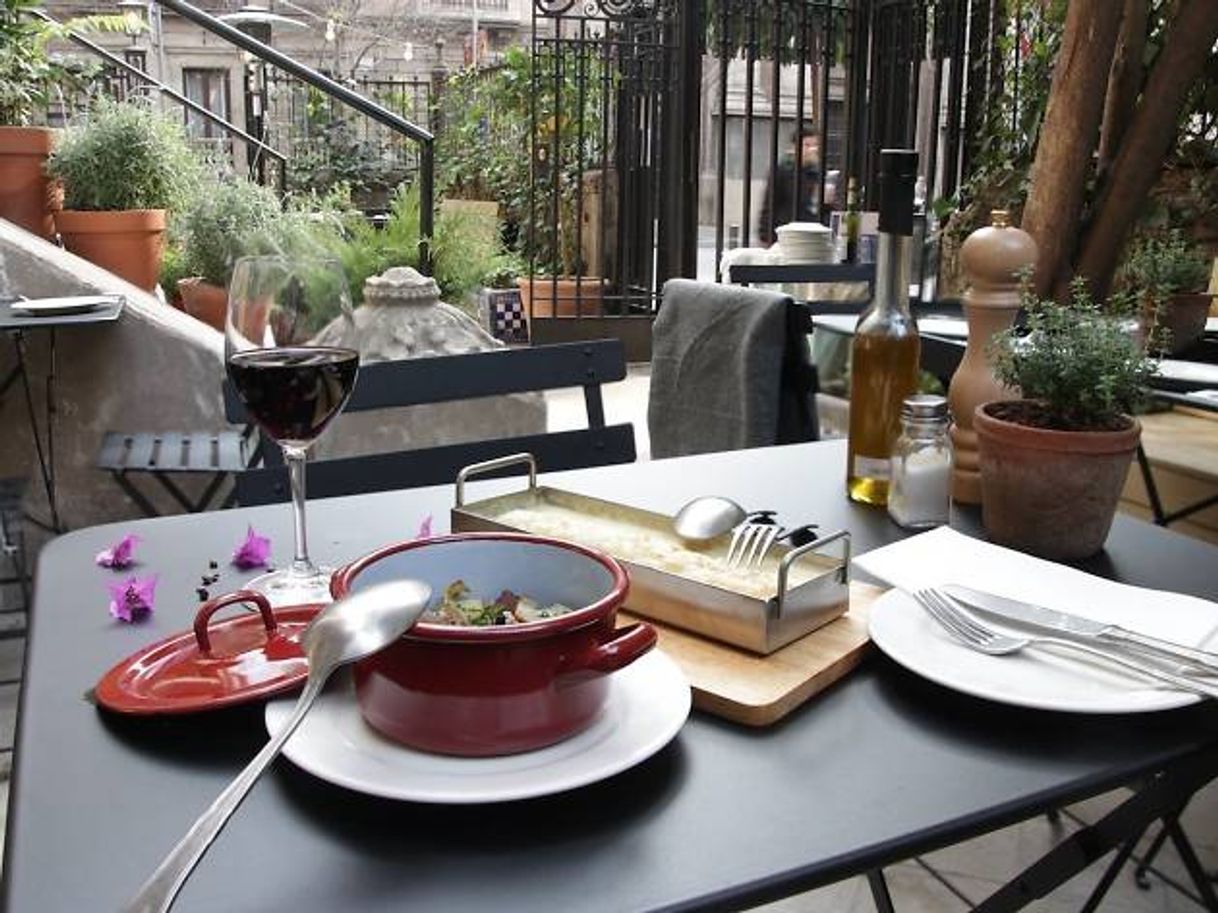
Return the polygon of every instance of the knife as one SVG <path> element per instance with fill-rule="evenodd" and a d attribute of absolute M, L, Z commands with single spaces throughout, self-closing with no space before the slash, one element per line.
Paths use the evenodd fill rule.
<path fill-rule="evenodd" d="M 1218 673 L 1218 654 L 1209 652 L 1126 629 L 1114 624 L 1108 624 L 1028 603 L 983 592 L 958 584 L 950 584 L 940 587 L 945 593 L 972 608 L 995 617 L 1040 630 L 1085 641 L 1124 645 L 1136 648 L 1148 655 L 1201 667 L 1212 673 Z"/>

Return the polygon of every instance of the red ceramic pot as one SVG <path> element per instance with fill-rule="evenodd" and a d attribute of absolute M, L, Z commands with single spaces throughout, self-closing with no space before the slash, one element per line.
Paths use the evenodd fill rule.
<path fill-rule="evenodd" d="M 461 627 L 420 623 L 390 647 L 356 664 L 354 674 L 359 707 L 365 720 L 378 731 L 413 748 L 445 754 L 480 756 L 511 754 L 552 744 L 583 730 L 598 717 L 608 693 L 608 675 L 634 661 L 654 646 L 657 634 L 647 623 L 615 628 L 616 612 L 625 600 L 629 584 L 624 570 L 614 558 L 575 544 L 547 538 L 504 533 L 472 533 L 394 544 L 356 561 L 334 574 L 331 589 L 336 599 L 376 582 L 407 578 L 423 580 L 438 595 L 455 580 L 464 580 L 473 593 L 488 599 L 506 588 L 546 604 L 557 601 L 576 609 L 553 619 L 513 626 Z"/>

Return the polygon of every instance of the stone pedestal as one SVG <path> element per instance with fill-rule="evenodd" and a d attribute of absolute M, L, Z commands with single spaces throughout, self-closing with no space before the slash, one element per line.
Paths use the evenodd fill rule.
<path fill-rule="evenodd" d="M 546 430 L 546 404 L 541 393 L 529 393 L 341 415 L 310 450 L 311 457 L 329 458 L 541 433 Z M 361 363 L 475 353 L 505 347 L 462 311 L 439 300 L 439 290 L 434 280 L 408 267 L 396 267 L 365 282 L 364 303 L 353 312 L 360 342 Z M 328 325 L 312 340 L 317 344 L 328 344 L 332 330 Z M 411 480 L 403 480 L 402 487 L 409 487 Z"/>
<path fill-rule="evenodd" d="M 993 211 L 991 224 L 972 233 L 961 246 L 960 261 L 967 286 L 962 305 L 968 325 L 967 349 L 949 387 L 949 403 L 954 420 L 951 432 L 953 451 L 952 498 L 959 503 L 978 504 L 982 501 L 977 440 L 973 425 L 973 413 L 978 405 L 994 400 L 1017 397 L 1018 393 L 1003 386 L 994 376 L 986 351 L 993 336 L 1011 326 L 1019 307 L 1020 274 L 1034 265 L 1037 254 L 1035 243 L 1027 233 L 1009 225 L 1006 211 Z"/>

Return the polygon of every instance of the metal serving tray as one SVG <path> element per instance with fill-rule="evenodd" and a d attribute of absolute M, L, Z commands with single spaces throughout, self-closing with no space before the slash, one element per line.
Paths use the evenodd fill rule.
<path fill-rule="evenodd" d="M 536 462 L 530 454 L 518 454 L 465 467 L 458 475 L 450 525 L 454 531 L 517 531 L 568 539 L 611 553 L 625 565 L 630 578 L 629 609 L 633 612 L 762 654 L 770 653 L 844 614 L 848 610 L 850 542 L 848 531 L 838 531 L 796 548 L 776 544 L 758 570 L 726 569 L 721 565 L 730 537 L 725 535 L 704 550 L 689 549 L 675 536 L 669 516 L 537 484 Z M 530 474 L 526 490 L 466 503 L 465 486 L 471 478 L 526 463 Z M 836 542 L 843 553 L 838 557 L 822 554 L 822 550 Z"/>

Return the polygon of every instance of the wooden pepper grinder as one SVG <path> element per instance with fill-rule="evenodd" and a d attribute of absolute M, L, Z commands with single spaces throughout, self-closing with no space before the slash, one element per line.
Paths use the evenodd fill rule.
<path fill-rule="evenodd" d="M 949 402 L 954 421 L 950 432 L 953 446 L 952 499 L 960 503 L 977 504 L 981 503 L 981 491 L 977 437 L 973 427 L 973 414 L 977 406 L 985 402 L 1012 397 L 1012 392 L 995 378 L 987 354 L 987 348 L 993 336 L 1012 325 L 1019 307 L 1020 272 L 1035 265 L 1037 254 L 1035 242 L 1027 233 L 1009 225 L 1009 214 L 1002 209 L 991 212 L 991 225 L 978 229 L 965 240 L 960 251 L 961 265 L 968 285 L 963 300 L 963 311 L 968 324 L 968 337 L 966 351 L 949 387 Z"/>

